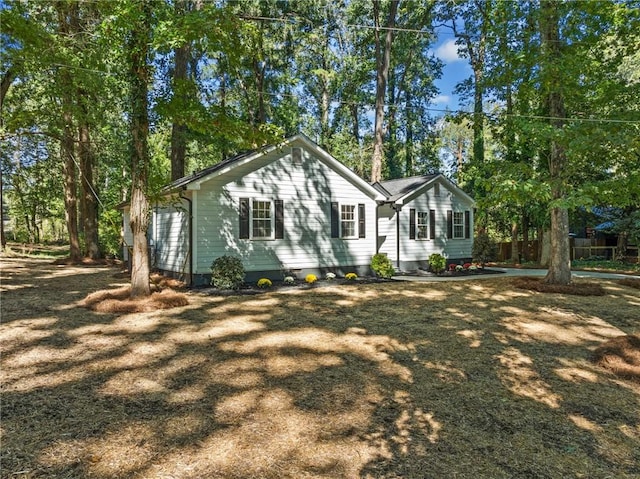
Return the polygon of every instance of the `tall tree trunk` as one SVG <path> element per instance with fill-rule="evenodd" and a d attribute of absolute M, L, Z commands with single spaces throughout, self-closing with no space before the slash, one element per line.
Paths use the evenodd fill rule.
<path fill-rule="evenodd" d="M 3 178 L 2 169 L 0 166 L 0 246 L 3 251 L 6 247 L 6 240 L 4 224 L 4 210 L 3 187 Z"/>
<path fill-rule="evenodd" d="M 95 186 L 93 176 L 93 170 L 95 162 L 93 150 L 90 141 L 90 128 L 87 119 L 87 113 L 86 109 L 83 113 L 83 118 L 79 126 L 79 148 L 80 170 L 81 178 L 83 211 L 85 251 L 85 255 L 90 258 L 95 260 L 100 258 L 98 227 L 98 204 L 95 192 Z"/>
<path fill-rule="evenodd" d="M 171 145 L 171 180 L 173 181 L 185 176 L 186 140 L 187 127 L 174 109 L 174 119 L 172 124 Z M 185 44 L 175 48 L 174 53 L 173 93 L 178 99 L 177 105 L 181 111 L 185 109 L 187 92 L 186 87 L 188 66 L 190 57 L 190 43 L 186 42 Z M 188 9 L 188 3 L 184 1 L 177 1 L 175 4 L 175 13 L 176 17 L 183 17 Z"/>
<path fill-rule="evenodd" d="M 564 174 L 566 167 L 566 157 L 564 148 L 555 137 L 551 141 L 549 156 L 549 166 L 552 198 L 551 221 L 551 250 L 549 268 L 544 281 L 549 284 L 570 284 L 571 278 L 569 227 L 569 220 L 568 209 L 560 204 L 566 197 L 566 190 Z M 564 103 L 562 92 L 562 82 L 560 70 L 562 64 L 559 28 L 560 15 L 558 9 L 560 4 L 552 0 L 541 0 L 540 28 L 542 53 L 541 57 L 543 73 L 546 77 L 544 84 L 547 84 L 546 98 L 551 124 L 556 131 L 561 130 L 565 117 Z"/>
<path fill-rule="evenodd" d="M 147 239 L 149 204 L 146 194 L 148 183 L 148 165 L 149 161 L 148 144 L 149 123 L 148 118 L 148 84 L 150 77 L 150 70 L 147 58 L 149 49 L 149 43 L 151 15 L 151 3 L 147 0 L 135 3 L 140 10 L 137 21 L 132 25 L 128 48 L 128 53 L 130 62 L 131 100 L 131 139 L 132 143 L 131 160 L 132 188 L 131 197 L 130 224 L 133 235 L 133 244 L 131 276 L 131 297 L 150 295 L 149 268 L 149 259 Z"/>
<path fill-rule="evenodd" d="M 404 176 L 413 176 L 415 173 L 414 154 L 414 142 L 413 119 L 413 115 L 411 103 L 411 93 L 410 89 L 406 89 L 406 111 L 405 116 L 407 120 L 406 129 L 405 159 L 405 169 Z"/>
<path fill-rule="evenodd" d="M 358 106 L 355 102 L 349 106 L 350 111 L 352 119 L 352 135 L 357 145 L 360 143 L 360 138 L 359 111 Z"/>
<path fill-rule="evenodd" d="M 515 264 L 519 262 L 518 234 L 518 225 L 517 221 L 513 221 L 511 228 L 511 261 Z"/>
<path fill-rule="evenodd" d="M 380 13 L 380 0 L 374 0 L 374 16 L 376 28 L 375 33 L 376 65 L 376 96 L 375 111 L 374 144 L 372 162 L 371 181 L 376 182 L 382 180 L 382 170 L 384 153 L 383 150 L 383 130 L 385 98 L 386 88 L 390 64 L 391 50 L 393 35 L 393 29 L 398 8 L 399 0 L 392 0 L 390 3 L 384 38 L 384 47 L 382 44 L 381 38 L 379 17 Z"/>
<path fill-rule="evenodd" d="M 73 84 L 71 76 L 67 68 L 62 66 L 58 76 L 61 99 L 62 134 L 60 148 L 61 158 L 63 162 L 64 190 L 65 217 L 70 246 L 70 259 L 75 262 L 81 259 L 81 251 L 78 230 L 77 176 L 74 153 L 73 118 L 73 106 L 71 93 Z M 56 5 L 57 11 L 59 35 L 64 38 L 73 35 L 71 26 L 77 16 L 76 6 L 60 2 Z"/>
<path fill-rule="evenodd" d="M 76 165 L 74 159 L 74 140 L 71 131 L 71 114 L 65 111 L 62 116 L 64 124 L 63 135 L 61 142 L 61 156 L 63 160 L 64 188 L 65 217 L 70 246 L 70 259 L 75 262 L 79 261 L 82 256 L 81 252 L 78 228 L 77 183 Z"/>
<path fill-rule="evenodd" d="M 322 57 L 322 73 L 320 77 L 321 94 L 320 109 L 320 121 L 321 135 L 320 142 L 322 146 L 326 147 L 330 138 L 330 104 L 331 100 L 330 93 L 330 80 L 328 74 L 330 68 L 331 68 L 327 60 L 327 56 L 329 51 L 329 39 L 328 28 L 326 28 L 325 33 L 326 42 L 324 45 Z"/>
<path fill-rule="evenodd" d="M 523 261 L 528 261 L 530 255 L 529 254 L 529 215 L 525 212 L 522 216 L 522 234 L 523 238 L 522 253 Z"/>
<path fill-rule="evenodd" d="M 10 66 L 2 77 L 2 79 L 0 82 L 0 127 L 4 126 L 3 115 L 3 106 L 5 98 L 12 83 L 14 79 L 15 75 L 14 69 Z"/>

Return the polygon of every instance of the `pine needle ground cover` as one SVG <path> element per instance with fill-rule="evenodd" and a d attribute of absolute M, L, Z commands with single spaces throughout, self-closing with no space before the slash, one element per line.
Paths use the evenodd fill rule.
<path fill-rule="evenodd" d="M 0 326 L 2 414 L 1 429 L 2 478 L 422 478 L 565 478 L 636 478 L 640 476 L 640 383 L 601 366 L 603 356 L 636 357 L 635 342 L 621 339 L 639 331 L 640 290 L 612 281 L 602 281 L 604 296 L 578 296 L 518 289 L 505 277 L 474 282 L 335 284 L 307 290 L 281 290 L 253 296 L 214 296 L 188 292 L 188 305 L 141 313 L 101 313 L 79 306 L 89 293 L 127 286 L 113 268 L 52 265 L 50 261 L 2 257 L 2 322 Z"/>

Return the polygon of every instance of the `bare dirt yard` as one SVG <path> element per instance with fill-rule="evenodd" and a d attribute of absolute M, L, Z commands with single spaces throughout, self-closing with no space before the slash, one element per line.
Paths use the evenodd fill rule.
<path fill-rule="evenodd" d="M 308 289 L 284 289 L 251 296 L 214 296 L 195 291 L 187 293 L 190 304 L 168 310 L 129 314 L 98 313 L 78 306 L 90 292 L 127 285 L 124 277 L 112 267 L 56 265 L 45 259 L 1 258 L 1 477 L 6 478 L 547 478 L 640 478 L 640 377 L 619 378 L 593 360 L 597 347 L 640 330 L 640 290 L 614 281 L 600 281 L 606 295 L 585 297 L 542 293 L 515 288 L 510 277 L 466 282 L 396 283 L 329 285 Z"/>

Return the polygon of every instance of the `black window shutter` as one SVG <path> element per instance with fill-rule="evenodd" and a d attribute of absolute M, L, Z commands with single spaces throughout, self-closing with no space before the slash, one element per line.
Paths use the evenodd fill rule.
<path fill-rule="evenodd" d="M 447 238 L 450 239 L 453 237 L 453 213 L 450 209 L 447 212 Z"/>
<path fill-rule="evenodd" d="M 430 210 L 429 217 L 430 238 L 435 240 L 436 234 L 436 229 L 435 224 L 436 218 L 436 214 L 435 210 Z"/>
<path fill-rule="evenodd" d="M 338 202 L 331 202 L 331 238 L 339 238 L 339 222 L 340 218 Z"/>
<path fill-rule="evenodd" d="M 365 238 L 366 236 L 365 210 L 365 205 L 363 204 L 358 204 L 358 222 L 359 228 L 358 230 L 359 234 L 359 238 Z"/>
<path fill-rule="evenodd" d="M 415 239 L 416 237 L 416 210 L 412 208 L 411 210 L 410 208 L 409 229 L 409 238 L 411 239 Z"/>
<path fill-rule="evenodd" d="M 466 210 L 464 216 L 464 222 L 465 220 L 464 227 L 464 234 L 466 239 L 470 239 L 470 211 Z"/>
<path fill-rule="evenodd" d="M 275 212 L 275 239 L 284 239 L 284 207 L 283 200 L 274 200 Z"/>
<path fill-rule="evenodd" d="M 249 239 L 249 224 L 250 220 L 249 215 L 249 198 L 240 198 L 239 213 L 239 239 Z"/>

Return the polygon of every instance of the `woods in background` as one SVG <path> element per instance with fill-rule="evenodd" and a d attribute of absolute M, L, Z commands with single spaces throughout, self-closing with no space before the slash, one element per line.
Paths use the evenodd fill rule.
<path fill-rule="evenodd" d="M 162 185 L 189 172 L 297 132 L 303 132 L 367 180 L 389 179 L 441 170 L 446 172 L 478 201 L 478 224 L 495 236 L 516 237 L 550 230 L 555 239 L 552 281 L 567 282 L 563 238 L 568 235 L 572 211 L 603 205 L 633 212 L 640 209 L 640 22 L 635 2 L 531 2 L 490 1 L 334 0 L 258 1 L 152 0 L 23 2 L 7 0 L 1 11 L 0 159 L 2 163 L 3 201 L 14 238 L 22 241 L 67 240 L 73 259 L 119 253 L 119 203 L 128 199 L 137 205 L 140 247 L 144 241 L 148 204 Z M 468 59 L 471 74 L 456 90 L 469 104 L 462 111 L 442 112 L 434 102 L 439 93 L 434 83 L 442 74 L 443 63 L 434 53 L 438 36 L 456 39 L 460 55 Z"/>

